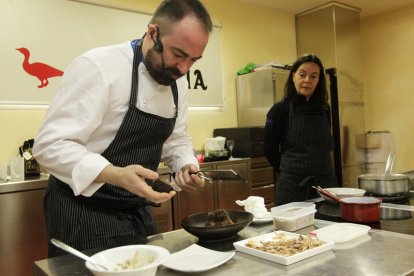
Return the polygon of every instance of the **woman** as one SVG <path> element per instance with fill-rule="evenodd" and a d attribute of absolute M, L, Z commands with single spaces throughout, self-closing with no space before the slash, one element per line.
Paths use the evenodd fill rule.
<path fill-rule="evenodd" d="M 273 105 L 267 115 L 264 144 L 266 157 L 273 166 L 278 174 L 275 196 L 275 204 L 280 205 L 296 201 L 302 201 L 319 196 L 311 186 L 332 187 L 338 186 L 330 154 L 334 147 L 333 140 L 330 130 L 330 110 L 327 100 L 326 84 L 324 70 L 322 63 L 318 57 L 312 54 L 307 54 L 296 60 L 291 69 L 288 80 L 285 85 L 285 94 L 283 99 Z"/>

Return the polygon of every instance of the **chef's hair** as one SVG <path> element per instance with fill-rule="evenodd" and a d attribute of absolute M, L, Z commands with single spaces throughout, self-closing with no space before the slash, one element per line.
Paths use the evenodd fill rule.
<path fill-rule="evenodd" d="M 205 32 L 208 34 L 212 31 L 212 22 L 210 16 L 208 12 L 202 3 L 198 0 L 164 0 L 157 8 L 150 22 L 152 24 L 157 24 L 162 31 L 163 34 L 167 33 L 171 30 L 171 26 L 180 21 L 184 18 L 188 16 L 192 16 L 198 20 L 203 27 Z"/>
<path fill-rule="evenodd" d="M 316 55 L 312 54 L 304 54 L 296 60 L 293 64 L 291 68 L 289 77 L 285 85 L 284 93 L 286 98 L 291 98 L 298 93 L 297 92 L 293 80 L 293 75 L 298 69 L 301 65 L 307 62 L 311 62 L 319 66 L 320 71 L 318 83 L 313 94 L 310 98 L 310 101 L 317 103 L 320 106 L 326 108 L 328 104 L 327 105 L 328 99 L 328 95 L 326 87 L 326 83 L 325 72 L 324 67 L 321 61 Z"/>

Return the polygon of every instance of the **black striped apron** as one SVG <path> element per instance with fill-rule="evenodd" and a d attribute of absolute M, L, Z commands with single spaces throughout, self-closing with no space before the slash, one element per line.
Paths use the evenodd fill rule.
<path fill-rule="evenodd" d="M 136 243 L 145 243 L 148 236 L 156 233 L 154 222 L 148 206 L 150 202 L 117 186 L 106 183 L 90 197 L 78 196 L 73 196 L 73 192 L 68 185 L 51 175 L 44 199 L 48 239 L 56 238 L 80 250 L 95 248 L 107 248 Z M 102 155 L 114 165 L 124 167 L 133 164 L 139 164 L 149 169 L 156 171 L 159 165 L 163 144 L 173 131 L 178 111 L 178 90 L 175 82 L 171 87 L 176 108 L 174 118 L 165 118 L 139 110 L 136 106 L 138 89 L 138 67 L 142 59 L 141 43 L 132 42 L 134 53 L 131 92 L 129 107 L 121 125 L 114 139 Z M 49 257 L 67 254 L 49 243 Z"/>
<path fill-rule="evenodd" d="M 320 115 L 301 115 L 295 114 L 292 102 L 289 103 L 289 127 L 286 143 L 283 147 L 287 149 L 281 154 L 280 172 L 276 187 L 275 196 L 275 202 L 277 206 L 291 202 L 307 200 L 318 196 L 312 185 L 318 185 L 322 187 L 333 187 L 338 185 L 333 166 L 330 154 L 334 146 L 333 139 L 331 135 L 328 121 L 322 110 Z"/>

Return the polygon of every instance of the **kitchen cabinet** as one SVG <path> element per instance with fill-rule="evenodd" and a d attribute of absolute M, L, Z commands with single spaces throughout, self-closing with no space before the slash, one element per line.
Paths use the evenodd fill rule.
<path fill-rule="evenodd" d="M 38 181 L 17 182 L 0 184 L 0 246 L 1 250 L 0 263 L 0 275 L 32 275 L 33 271 L 33 262 L 47 257 L 47 242 L 46 229 L 43 208 L 43 202 L 44 188 L 47 182 L 47 177 Z M 15 186 L 19 187 L 16 191 Z"/>
<path fill-rule="evenodd" d="M 264 198 L 266 207 L 269 209 L 274 206 L 275 189 L 276 181 L 276 177 L 275 172 L 273 166 L 267 161 L 266 157 L 256 157 L 251 159 L 251 195 L 255 196 L 259 196 Z"/>
<path fill-rule="evenodd" d="M 246 181 L 241 180 L 221 181 L 215 181 L 210 184 L 207 180 L 204 188 L 193 192 L 180 191 L 173 199 L 174 219 L 174 228 L 177 229 L 181 228 L 180 224 L 182 219 L 192 214 L 212 211 L 221 208 L 229 210 L 243 210 L 243 207 L 238 206 L 235 201 L 239 199 L 244 199 L 248 197 L 250 193 L 250 159 L 235 159 L 233 160 L 223 161 L 203 163 L 200 165 L 201 169 L 208 170 L 214 169 L 215 170 L 232 169 L 243 177 Z"/>
<path fill-rule="evenodd" d="M 220 165 L 219 163 L 216 167 L 216 169 L 221 170 L 225 170 L 232 169 L 240 175 L 247 180 L 247 183 L 242 181 L 217 181 L 217 208 L 223 209 L 234 210 L 244 210 L 244 208 L 239 206 L 234 202 L 237 200 L 241 200 L 245 199 L 249 196 L 250 192 L 250 162 L 235 162 L 233 163 Z"/>

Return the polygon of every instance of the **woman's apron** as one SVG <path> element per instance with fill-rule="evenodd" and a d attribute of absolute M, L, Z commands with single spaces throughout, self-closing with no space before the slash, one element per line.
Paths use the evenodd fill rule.
<path fill-rule="evenodd" d="M 107 248 L 136 243 L 145 243 L 146 237 L 156 233 L 154 222 L 148 206 L 150 202 L 120 187 L 106 183 L 91 197 L 74 196 L 71 187 L 51 175 L 45 196 L 45 211 L 48 239 L 57 238 L 80 250 L 84 250 L 92 248 Z M 176 82 L 171 86 L 176 109 L 174 118 L 165 118 L 139 110 L 136 106 L 139 80 L 138 67 L 143 58 L 142 55 L 141 42 L 135 41 L 131 43 L 134 49 L 131 92 L 129 107 L 121 125 L 114 139 L 102 155 L 115 166 L 123 167 L 133 164 L 139 164 L 146 168 L 156 171 L 159 165 L 163 144 L 173 131 L 178 111 L 178 92 Z M 61 255 L 66 253 L 49 244 L 49 257 Z"/>
<path fill-rule="evenodd" d="M 290 202 L 301 201 L 317 197 L 317 193 L 311 186 L 318 185 L 322 187 L 332 187 L 337 186 L 337 182 L 330 154 L 334 146 L 333 139 L 331 135 L 328 121 L 322 110 L 320 115 L 299 115 L 295 114 L 292 101 L 289 104 L 289 126 L 287 138 L 284 147 L 285 149 L 281 154 L 280 172 L 276 187 L 275 196 L 275 201 L 276 205 L 282 205 Z"/>

